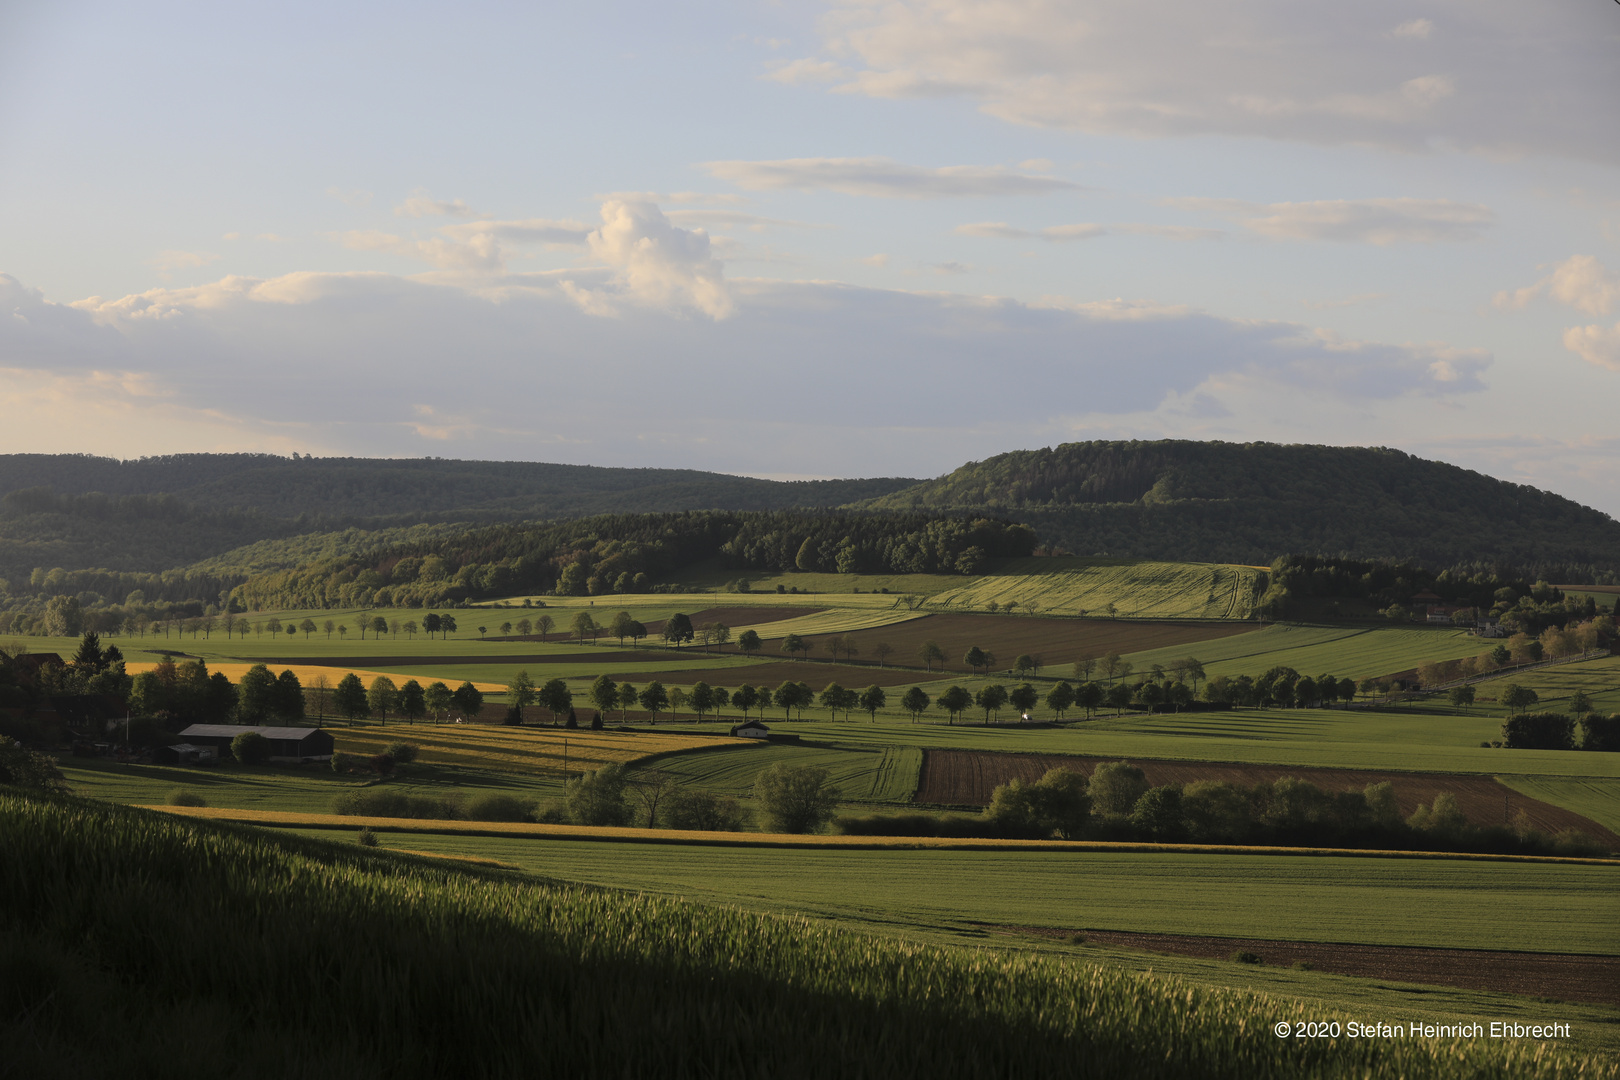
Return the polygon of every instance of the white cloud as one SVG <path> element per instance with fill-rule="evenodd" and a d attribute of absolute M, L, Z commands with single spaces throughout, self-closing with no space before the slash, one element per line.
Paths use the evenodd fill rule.
<path fill-rule="evenodd" d="M 1012 226 L 1004 222 L 980 222 L 957 226 L 953 231 L 958 234 L 971 237 L 1062 242 L 1091 239 L 1115 233 L 1158 236 L 1162 238 L 1187 241 L 1217 239 L 1225 235 L 1221 230 L 1202 228 L 1127 222 L 1104 225 L 1093 223 L 1080 223 L 1050 226 L 1034 231 Z"/>
<path fill-rule="evenodd" d="M 672 224 L 654 204 L 612 200 L 601 207 L 602 225 L 587 237 L 592 253 L 615 269 L 617 282 L 627 294 L 641 304 L 672 310 L 694 308 L 714 319 L 725 319 L 734 310 L 721 263 L 712 256 L 708 235 L 702 230 L 684 230 Z"/>
<path fill-rule="evenodd" d="M 504 273 L 510 256 L 501 243 L 538 244 L 548 247 L 584 246 L 591 231 L 589 226 L 579 222 L 547 219 L 528 219 L 508 221 L 480 221 L 441 226 L 436 235 L 425 239 L 405 238 L 378 230 L 352 230 L 335 237 L 344 247 L 357 251 L 376 251 L 427 263 L 441 269 L 486 273 Z"/>
<path fill-rule="evenodd" d="M 671 221 L 683 225 L 689 224 L 720 227 L 735 226 L 758 232 L 774 227 L 795 228 L 826 228 L 794 220 L 775 218 L 732 210 L 711 209 L 667 210 L 664 215 Z"/>
<path fill-rule="evenodd" d="M 1383 246 L 1400 243 L 1458 242 L 1476 239 L 1484 228 L 1494 223 L 1495 215 L 1488 207 L 1442 199 L 1389 198 L 1261 204 L 1232 199 L 1180 198 L 1167 201 L 1178 208 L 1216 213 L 1231 218 L 1255 234 L 1275 239 L 1368 243 Z"/>
<path fill-rule="evenodd" d="M 770 161 L 711 161 L 701 166 L 713 176 L 749 190 L 802 189 L 824 189 L 857 196 L 909 198 L 1022 195 L 1035 195 L 1067 190 L 1082 190 L 1080 185 L 1051 176 L 1015 172 L 1004 169 L 967 166 L 928 168 L 899 163 L 885 158 L 802 158 Z"/>
<path fill-rule="evenodd" d="M 1390 31 L 1392 37 L 1416 40 L 1427 40 L 1434 31 L 1434 23 L 1424 18 L 1418 18 L 1399 24 Z"/>
<path fill-rule="evenodd" d="M 1492 303 L 1499 308 L 1518 309 L 1543 296 L 1593 315 L 1605 315 L 1620 302 L 1620 275 L 1610 273 L 1600 260 L 1591 255 L 1575 255 L 1554 267 L 1553 272 L 1533 285 L 1521 289 L 1497 293 Z"/>
<path fill-rule="evenodd" d="M 394 216 L 417 218 L 434 216 L 473 217 L 473 211 L 462 199 L 457 199 L 446 201 L 433 199 L 424 193 L 417 192 L 393 209 Z"/>
<path fill-rule="evenodd" d="M 1620 372 L 1620 322 L 1613 327 L 1594 325 L 1569 328 L 1564 334 L 1563 341 L 1565 347 L 1593 365 Z"/>
<path fill-rule="evenodd" d="M 1408 0 L 1371 0 L 1336 7 L 1285 0 L 1241 0 L 1177 8 L 1173 19 L 1152 5 L 1105 0 L 830 0 L 823 53 L 779 69 L 798 79 L 831 79 L 834 91 L 884 97 L 963 95 L 990 114 L 1018 124 L 1137 136 L 1238 135 L 1327 144 L 1372 144 L 1417 151 L 1442 145 L 1497 154 L 1550 153 L 1612 162 L 1620 159 L 1620 111 L 1595 107 L 1614 98 L 1614 11 L 1605 3 L 1526 4 L 1519 0 L 1436 0 L 1428 6 L 1436 19 L 1412 18 Z"/>

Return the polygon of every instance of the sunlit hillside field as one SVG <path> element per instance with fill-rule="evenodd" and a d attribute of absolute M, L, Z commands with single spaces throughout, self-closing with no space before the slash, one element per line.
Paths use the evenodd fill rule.
<path fill-rule="evenodd" d="M 1156 663 L 1168 666 L 1190 653 L 1200 659 L 1209 675 L 1259 675 L 1274 667 L 1289 667 L 1313 677 L 1326 673 L 1359 680 L 1403 671 L 1432 661 L 1455 659 L 1488 651 L 1495 643 L 1456 629 L 1400 626 L 1333 626 L 1278 623 L 1244 634 L 1199 643 L 1193 647 L 1133 653 L 1129 657 L 1139 673 Z"/>
<path fill-rule="evenodd" d="M 1087 614 L 1131 618 L 1252 619 L 1259 596 L 1265 591 L 1266 572 L 1251 567 L 1216 564 L 1148 562 L 1071 558 L 1032 558 L 1006 561 L 997 574 L 972 578 L 957 588 L 929 596 L 929 606 L 963 610 L 983 610 L 1014 603 L 1023 610 L 1070 615 Z"/>
<path fill-rule="evenodd" d="M 264 1075 L 666 1075 L 672 1063 L 689 1064 L 693 1075 L 725 1075 L 745 1061 L 761 1075 L 797 1075 L 812 1060 L 835 1076 L 1052 1075 L 1071 1069 L 1111 1076 L 1289 1077 L 1303 1075 L 1612 1076 L 1561 1051 L 1483 1041 L 1274 1039 L 1269 1028 L 1278 1020 L 1324 1019 L 1297 1002 L 1145 977 L 1051 953 L 945 948 L 732 906 L 708 907 L 649 894 L 561 889 L 499 872 L 127 810 L 0 796 L 0 904 L 9 946 L 37 976 L 5 987 L 28 1024 L 25 1038 L 6 1020 L 7 1062 L 27 1075 L 164 1075 L 183 1052 L 189 1069 L 224 1074 L 240 1065 L 245 1032 Z M 1581 923 L 1586 881 L 1566 876 L 1550 889 L 1511 875 L 1496 887 L 1497 910 L 1460 913 L 1483 926 L 1539 891 L 1541 922 L 1557 933 Z M 772 866 L 779 886 L 794 879 L 825 888 L 852 863 Z M 177 946 L 222 910 L 254 913 L 201 949 Z M 1406 889 L 1388 897 L 1409 910 L 1422 897 Z M 96 1038 L 86 1038 L 84 1004 L 93 1002 Z M 1144 1037 L 1171 1055 L 1143 1057 Z M 186 1031 L 183 1051 L 166 1035 Z M 200 1013 L 214 1022 L 192 1030 Z"/>
<path fill-rule="evenodd" d="M 1579 813 L 1620 834 L 1620 780 L 1579 777 L 1528 776 L 1503 774 L 1497 779 L 1520 793 Z"/>

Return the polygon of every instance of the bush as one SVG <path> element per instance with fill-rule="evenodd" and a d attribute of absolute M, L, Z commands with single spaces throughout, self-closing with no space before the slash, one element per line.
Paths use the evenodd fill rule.
<path fill-rule="evenodd" d="M 469 821 L 502 822 L 525 822 L 534 820 L 534 803 L 509 795 L 493 793 L 486 793 L 474 797 L 466 803 L 462 814 Z"/>
<path fill-rule="evenodd" d="M 1131 765 L 1126 761 L 1098 765 L 1090 778 L 1089 791 L 1095 813 L 1128 815 L 1149 786 L 1141 769 Z"/>
<path fill-rule="evenodd" d="M 995 788 L 986 816 L 995 826 L 999 835 L 1024 836 L 1046 838 L 1056 833 L 1066 839 L 1077 839 L 1085 829 L 1091 808 L 1087 779 L 1084 775 L 1069 769 L 1050 769 L 1036 784 L 1028 784 L 1016 779 Z"/>
<path fill-rule="evenodd" d="M 231 751 L 236 760 L 243 765 L 259 765 L 270 761 L 273 746 L 267 738 L 255 731 L 246 731 L 236 736 L 231 742 Z"/>
<path fill-rule="evenodd" d="M 588 772 L 568 783 L 565 799 L 569 821 L 576 825 L 618 826 L 629 825 L 631 818 L 631 808 L 626 798 L 626 781 L 623 766 L 610 764 L 592 772 Z"/>
<path fill-rule="evenodd" d="M 1511 717 L 1502 724 L 1503 741 L 1510 748 L 1525 748 L 1559 750 L 1573 749 L 1574 722 L 1568 715 L 1554 713 L 1535 713 Z"/>
<path fill-rule="evenodd" d="M 1430 832 L 1455 834 L 1461 832 L 1468 824 L 1466 817 L 1462 814 L 1454 796 L 1448 792 L 1441 792 L 1435 796 L 1431 806 L 1426 807 L 1420 803 L 1407 822 L 1411 828 Z"/>
<path fill-rule="evenodd" d="M 1297 971 L 1311 971 L 1315 969 L 1315 965 L 1308 961 L 1301 960 L 1295 962 L 1291 965 L 1291 969 Z"/>
<path fill-rule="evenodd" d="M 797 834 L 819 831 L 832 817 L 842 791 L 827 784 L 828 771 L 823 767 L 791 767 L 780 763 L 769 767 L 758 774 L 753 792 L 767 818 L 767 823 L 772 831 Z"/>
<path fill-rule="evenodd" d="M 412 744 L 401 742 L 394 742 L 385 747 L 384 754 L 391 758 L 392 762 L 398 764 L 408 764 L 414 762 L 417 757 L 417 747 Z"/>
<path fill-rule="evenodd" d="M 56 791 L 67 791 L 67 785 L 54 760 L 46 755 L 27 750 L 21 744 L 6 736 L 0 736 L 0 783 L 39 790 Z"/>
<path fill-rule="evenodd" d="M 1605 716 L 1589 714 L 1581 720 L 1581 749 L 1588 751 L 1620 752 L 1620 714 Z"/>
<path fill-rule="evenodd" d="M 376 837 L 372 830 L 368 827 L 363 827 L 356 836 L 357 843 L 362 846 L 373 847 L 377 846 L 378 842 Z"/>
<path fill-rule="evenodd" d="M 1229 956 L 1229 960 L 1235 963 L 1257 965 L 1264 963 L 1259 955 L 1252 952 L 1239 950 L 1232 952 Z"/>
<path fill-rule="evenodd" d="M 203 807 L 207 805 L 205 799 L 200 795 L 192 791 L 181 788 L 176 788 L 167 793 L 166 804 L 172 806 L 195 807 Z"/>
<path fill-rule="evenodd" d="M 718 796 L 711 792 L 698 789 L 678 788 L 668 797 L 664 814 L 665 821 L 670 828 L 709 831 L 740 831 L 743 827 L 746 812 L 734 798 Z"/>
<path fill-rule="evenodd" d="M 457 819 L 462 816 L 460 808 L 453 800 L 439 797 L 410 795 L 403 792 L 375 789 L 347 791 L 337 796 L 331 804 L 333 813 L 346 816 L 386 817 L 437 820 Z"/>

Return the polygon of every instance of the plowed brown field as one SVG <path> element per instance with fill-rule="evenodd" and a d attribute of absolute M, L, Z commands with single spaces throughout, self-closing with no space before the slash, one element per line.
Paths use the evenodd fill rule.
<path fill-rule="evenodd" d="M 1287 966 L 1303 961 L 1320 971 L 1365 978 L 1446 986 L 1620 1006 L 1620 957 L 1322 943 L 1138 933 L 1082 929 L 1087 941 L 1164 954 L 1223 959 L 1238 951 L 1252 952 L 1266 965 Z M 1000 927 L 996 930 L 1065 939 L 1073 932 L 1046 928 Z"/>
<path fill-rule="evenodd" d="M 1071 665 L 1080 655 L 1100 656 L 1109 652 L 1125 653 L 1186 645 L 1258 630 L 1258 623 L 1226 623 L 1151 622 L 1078 619 L 1057 619 L 979 614 L 934 614 L 894 625 L 850 632 L 847 636 L 856 643 L 862 657 L 872 657 L 872 647 L 885 641 L 895 649 L 889 663 L 923 668 L 917 652 L 926 641 L 935 641 L 947 655 L 946 671 L 966 672 L 962 657 L 974 645 L 995 653 L 999 667 L 1010 668 L 1019 654 L 1041 657 L 1050 668 L 1044 673 L 1068 676 Z M 780 651 L 780 639 L 767 641 L 762 652 Z M 819 643 L 820 635 L 805 640 Z"/>
<path fill-rule="evenodd" d="M 1574 812 L 1513 792 L 1491 777 L 1166 760 L 1132 759 L 1151 785 L 1216 780 L 1251 786 L 1289 776 L 1306 780 L 1327 791 L 1360 790 L 1369 784 L 1390 781 L 1403 815 L 1411 814 L 1419 803 L 1429 804 L 1439 792 L 1450 792 L 1469 821 L 1482 825 L 1501 825 L 1511 821 L 1522 809 L 1537 829 L 1552 834 L 1574 827 L 1620 850 L 1620 835 Z M 987 805 L 995 787 L 1012 779 L 1037 780 L 1051 768 L 1071 768 L 1089 775 L 1099 763 L 1118 759 L 1059 755 L 988 753 L 958 750 L 925 750 L 915 802 L 945 805 Z"/>

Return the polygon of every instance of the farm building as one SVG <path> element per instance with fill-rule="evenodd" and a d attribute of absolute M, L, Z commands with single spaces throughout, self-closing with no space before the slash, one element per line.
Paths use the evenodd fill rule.
<path fill-rule="evenodd" d="M 304 762 L 329 761 L 334 750 L 334 739 L 330 733 L 320 729 L 297 727 L 278 727 L 208 724 L 194 724 L 179 733 L 183 741 L 197 747 L 211 748 L 221 755 L 230 748 L 231 742 L 238 736 L 248 731 L 256 732 L 271 742 L 271 761 L 300 763 Z"/>
<path fill-rule="evenodd" d="M 744 723 L 734 726 L 730 730 L 730 734 L 735 737 L 751 738 L 764 740 L 770 738 L 770 728 L 760 721 L 745 721 Z"/>

